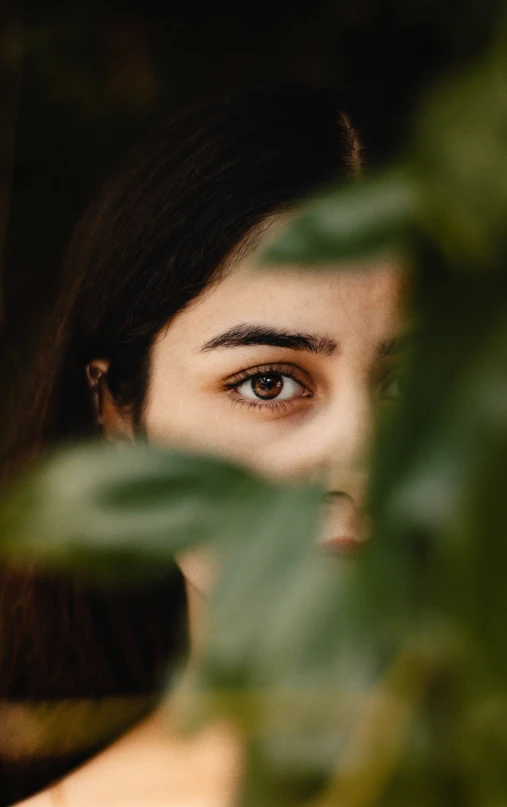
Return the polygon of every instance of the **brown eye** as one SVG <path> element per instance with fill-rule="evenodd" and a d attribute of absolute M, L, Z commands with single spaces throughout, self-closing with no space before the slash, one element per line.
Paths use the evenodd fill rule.
<path fill-rule="evenodd" d="M 258 376 L 252 379 L 251 386 L 252 390 L 257 397 L 269 400 L 278 396 L 282 392 L 284 385 L 281 375 L 277 374 L 266 375 Z"/>
<path fill-rule="evenodd" d="M 238 384 L 236 388 L 237 392 L 247 399 L 251 400 L 278 401 L 301 397 L 305 394 L 303 385 L 290 376 L 282 373 L 272 372 L 265 372 L 263 373 L 258 373 Z"/>

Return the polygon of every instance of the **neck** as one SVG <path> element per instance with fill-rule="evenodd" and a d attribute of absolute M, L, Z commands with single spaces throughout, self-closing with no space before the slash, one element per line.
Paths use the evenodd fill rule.
<path fill-rule="evenodd" d="M 189 665 L 191 668 L 195 664 L 199 654 L 203 639 L 203 630 L 208 604 L 207 600 L 200 591 L 187 580 L 185 582 L 188 605 L 188 618 L 190 641 L 190 656 Z"/>

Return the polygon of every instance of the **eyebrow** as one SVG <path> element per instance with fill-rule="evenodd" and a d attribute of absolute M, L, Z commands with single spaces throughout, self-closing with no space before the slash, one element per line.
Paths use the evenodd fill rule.
<path fill-rule="evenodd" d="M 242 324 L 233 327 L 208 341 L 202 346 L 201 351 L 209 351 L 217 349 L 262 345 L 274 346 L 299 351 L 304 351 L 329 356 L 337 349 L 338 343 L 329 337 L 302 333 L 293 333 L 283 330 L 256 325 Z"/>

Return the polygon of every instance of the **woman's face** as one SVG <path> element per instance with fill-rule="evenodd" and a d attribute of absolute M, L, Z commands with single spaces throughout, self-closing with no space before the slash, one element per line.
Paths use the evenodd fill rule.
<path fill-rule="evenodd" d="M 310 270 L 299 266 L 269 269 L 258 266 L 258 254 L 284 221 L 276 218 L 261 238 L 255 250 L 229 267 L 224 277 L 181 312 L 159 334 L 152 348 L 151 371 L 143 420 L 149 440 L 214 453 L 237 461 L 273 479 L 293 479 L 323 474 L 326 490 L 321 542 L 340 551 L 365 540 L 368 528 L 363 508 L 368 469 L 368 452 L 376 407 L 392 406 L 397 394 L 394 340 L 398 334 L 401 290 L 401 272 L 389 264 Z M 205 567 L 191 559 L 181 564 L 190 583 L 201 590 L 207 587 Z"/>

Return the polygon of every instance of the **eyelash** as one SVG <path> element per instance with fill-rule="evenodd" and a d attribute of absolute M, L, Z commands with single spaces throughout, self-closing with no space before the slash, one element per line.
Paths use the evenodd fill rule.
<path fill-rule="evenodd" d="M 223 385 L 228 392 L 229 396 L 234 404 L 245 405 L 250 408 L 281 412 L 285 412 L 294 405 L 296 401 L 303 397 L 311 397 L 311 392 L 307 386 L 296 374 L 293 367 L 286 365 L 269 364 L 241 370 L 231 379 Z M 237 394 L 234 394 L 234 390 L 241 384 L 256 377 L 270 374 L 274 374 L 290 378 L 297 382 L 303 389 L 303 394 L 290 400 L 266 402 L 258 402 L 241 397 Z"/>

